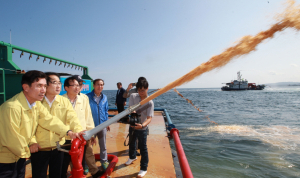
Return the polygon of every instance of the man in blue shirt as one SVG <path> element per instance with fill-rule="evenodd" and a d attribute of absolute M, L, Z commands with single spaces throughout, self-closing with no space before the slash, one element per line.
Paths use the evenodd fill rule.
<path fill-rule="evenodd" d="M 96 127 L 104 122 L 108 120 L 108 105 L 107 96 L 102 93 L 102 92 L 104 85 L 104 81 L 101 79 L 94 79 L 93 84 L 94 90 L 91 92 L 87 94 L 89 101 L 95 126 Z M 107 131 L 111 131 L 109 125 L 108 127 L 104 129 L 97 133 L 98 141 L 100 149 L 100 161 L 102 166 L 105 171 L 109 164 L 107 158 L 106 139 L 106 135 Z"/>

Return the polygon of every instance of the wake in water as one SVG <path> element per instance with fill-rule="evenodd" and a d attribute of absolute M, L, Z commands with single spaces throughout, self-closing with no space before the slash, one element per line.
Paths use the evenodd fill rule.
<path fill-rule="evenodd" d="M 285 150 L 296 150 L 300 144 L 300 128 L 292 128 L 285 126 L 273 125 L 275 126 L 254 126 L 234 125 L 221 125 L 217 126 L 203 127 L 199 128 L 193 127 L 189 128 L 189 130 L 196 131 L 200 131 L 200 133 L 196 133 L 199 135 L 188 135 L 190 136 L 209 135 L 215 133 L 219 134 L 226 137 L 231 136 L 243 137 L 243 139 L 255 140 L 259 140 L 265 143 L 279 148 Z"/>
<path fill-rule="evenodd" d="M 185 83 L 189 82 L 199 76 L 214 69 L 223 67 L 227 64 L 232 60 L 243 55 L 249 54 L 250 52 L 255 51 L 257 46 L 265 40 L 273 37 L 276 32 L 280 32 L 288 28 L 292 28 L 298 31 L 300 30 L 300 6 L 295 6 L 295 0 L 290 0 L 287 7 L 284 12 L 276 17 L 277 23 L 273 24 L 268 30 L 261 32 L 254 36 L 250 36 L 250 35 L 242 37 L 237 43 L 236 45 L 228 48 L 222 53 L 218 55 L 214 56 L 207 62 L 203 63 L 185 75 L 164 87 L 159 90 L 139 103 L 142 105 L 149 101 L 170 90 Z"/>

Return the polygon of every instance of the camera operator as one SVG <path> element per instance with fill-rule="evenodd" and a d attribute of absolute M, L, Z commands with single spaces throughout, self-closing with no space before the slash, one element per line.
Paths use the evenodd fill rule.
<path fill-rule="evenodd" d="M 123 94 L 123 98 L 129 98 L 131 94 L 136 93 L 138 93 L 137 88 L 132 88 L 137 85 L 135 84 L 137 83 L 130 83 L 127 88 L 124 92 Z M 138 141 L 136 139 L 137 144 L 136 142 L 136 155 L 139 156 L 140 156 L 140 154 L 137 150 L 139 149 L 138 145 Z M 146 78 L 144 77 L 139 77 L 138 79 L 138 83 L 144 80 L 146 80 Z M 120 122 L 124 122 L 124 120 L 127 121 L 125 120 L 127 119 L 122 120 L 121 118 Z"/>
<path fill-rule="evenodd" d="M 138 109 L 136 111 L 137 114 L 140 115 L 140 123 L 135 123 L 135 126 L 130 126 L 129 133 L 131 135 L 132 135 L 129 139 L 129 158 L 125 165 L 129 165 L 134 161 L 137 159 L 136 156 L 136 140 L 138 140 L 138 143 L 140 150 L 141 155 L 140 170 L 138 174 L 138 177 L 143 177 L 147 172 L 148 162 L 149 162 L 147 146 L 148 124 L 150 123 L 152 118 L 154 115 L 154 104 L 152 100 L 150 100 L 150 101 L 143 105 Z M 135 93 L 131 94 L 129 102 L 129 106 L 131 106 L 140 103 L 143 99 L 147 98 L 148 87 L 148 83 L 146 79 L 144 77 L 144 80 L 140 80 L 137 84 L 136 86 L 138 93 Z"/>

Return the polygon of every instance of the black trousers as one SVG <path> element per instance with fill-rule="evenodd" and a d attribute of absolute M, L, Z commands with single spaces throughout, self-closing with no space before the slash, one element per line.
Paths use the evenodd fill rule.
<path fill-rule="evenodd" d="M 61 176 L 63 157 L 63 152 L 59 151 L 56 148 L 55 150 L 49 151 L 40 151 L 31 154 L 32 175 L 32 178 L 46 178 L 47 176 L 47 172 L 48 166 L 49 164 L 49 178 L 58 178 Z"/>
<path fill-rule="evenodd" d="M 120 112 L 124 111 L 124 104 L 123 103 L 121 104 L 117 104 L 118 113 L 122 113 Z"/>
<path fill-rule="evenodd" d="M 120 112 L 124 111 L 124 104 L 123 103 L 121 104 L 117 104 L 118 113 L 122 113 Z M 124 117 L 120 120 L 123 122 L 126 122 L 126 117 Z"/>
<path fill-rule="evenodd" d="M 138 140 L 138 143 L 140 151 L 141 156 L 140 167 L 141 170 L 147 171 L 148 163 L 149 162 L 147 144 L 147 140 L 148 130 L 134 130 L 131 128 L 130 127 L 129 132 L 131 135 L 132 133 L 132 137 L 129 137 L 129 155 L 130 159 L 135 159 L 136 157 L 136 140 Z"/>
<path fill-rule="evenodd" d="M 63 178 L 67 178 L 67 172 L 69 164 L 71 160 L 71 155 L 70 157 L 69 153 L 63 152 L 63 161 L 62 165 L 61 176 L 59 177 Z M 71 140 L 66 140 L 66 141 L 64 145 L 69 144 L 71 144 Z M 70 150 L 71 148 L 71 146 L 62 147 L 65 148 L 63 149 Z"/>
<path fill-rule="evenodd" d="M 22 158 L 17 161 L 18 162 L 12 163 L 0 163 L 0 178 L 23 178 L 25 177 L 26 159 L 24 158 Z"/>
<path fill-rule="evenodd" d="M 85 157 L 87 145 L 87 143 L 84 147 L 84 150 L 82 162 L 83 171 L 85 168 L 86 160 L 85 159 L 86 155 Z"/>

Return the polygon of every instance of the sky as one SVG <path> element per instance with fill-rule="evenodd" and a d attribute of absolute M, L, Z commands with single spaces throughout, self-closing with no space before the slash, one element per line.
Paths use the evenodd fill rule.
<path fill-rule="evenodd" d="M 130 82 L 136 82 L 140 76 L 147 77 L 150 89 L 162 88 L 190 71 L 213 56 L 221 53 L 227 48 L 232 46 L 242 37 L 246 35 L 255 35 L 261 31 L 267 30 L 275 22 L 274 18 L 276 14 L 283 12 L 286 1 L 278 0 L 178 0 L 91 0 L 87 1 L 71 0 L 58 1 L 16 0 L 8 1 L 0 0 L 0 9 L 1 22 L 0 31 L 0 40 L 21 47 L 88 67 L 90 76 L 94 79 L 100 78 L 105 81 L 104 90 L 117 90 L 116 82 L 122 82 L 125 90 Z M 277 33 L 274 38 L 266 40 L 258 46 L 257 50 L 234 60 L 222 68 L 205 73 L 192 81 L 178 88 L 221 88 L 225 83 L 237 78 L 236 73 L 241 70 L 242 77 L 252 83 L 300 82 L 300 37 L 299 33 L 292 29 L 288 29 L 280 33 Z M 21 69 L 26 71 L 36 69 L 43 71 L 63 72 L 82 75 L 82 72 L 74 69 L 55 66 L 54 63 L 36 61 L 36 55 L 29 61 L 27 53 L 21 58 L 18 50 L 13 56 L 13 60 Z"/>

